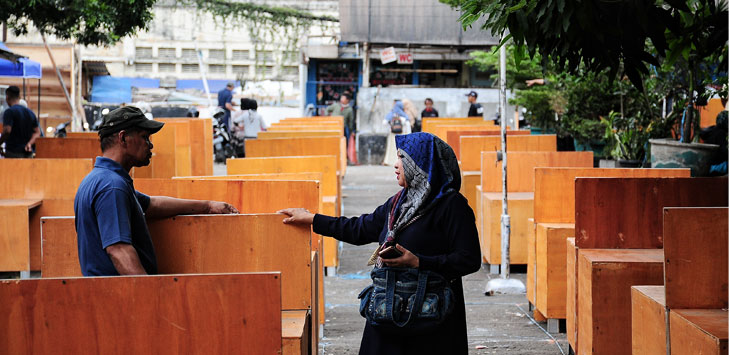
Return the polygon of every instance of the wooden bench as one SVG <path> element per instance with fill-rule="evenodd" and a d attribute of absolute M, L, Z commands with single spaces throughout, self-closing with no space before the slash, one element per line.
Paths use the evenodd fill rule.
<path fill-rule="evenodd" d="M 631 352 L 631 286 L 640 285 L 661 285 L 663 281 L 663 254 L 661 249 L 586 249 L 580 248 L 578 260 L 578 280 L 577 284 L 578 296 L 577 307 L 578 327 L 577 354 L 627 354 Z"/>
<path fill-rule="evenodd" d="M 728 208 L 713 208 L 692 207 L 688 208 L 664 208 L 664 285 L 651 290 L 637 286 L 632 289 L 632 342 L 634 353 L 656 353 L 647 350 L 666 350 L 667 343 L 672 342 L 672 353 L 698 353 L 717 354 L 727 352 L 727 311 L 720 311 L 728 308 Z M 722 327 L 713 326 L 719 322 L 726 326 Z M 667 315 L 668 310 L 675 316 Z"/>
<path fill-rule="evenodd" d="M 621 307 L 630 304 L 630 286 L 641 285 L 663 285 L 663 263 L 659 269 L 660 282 L 641 281 L 643 277 L 653 280 L 655 276 L 654 261 L 638 258 L 620 267 L 621 272 L 633 275 L 630 279 L 640 283 L 613 285 L 614 295 L 610 302 L 622 304 L 614 308 L 599 307 L 591 301 L 590 289 L 580 285 L 601 269 L 603 261 L 597 257 L 591 260 L 590 266 L 593 271 L 581 266 L 583 252 L 594 251 L 605 253 L 630 254 L 623 249 L 635 249 L 645 252 L 661 252 L 664 240 L 662 222 L 663 207 L 672 206 L 684 207 L 699 206 L 727 206 L 728 178 L 579 178 L 575 180 L 576 244 L 579 253 L 577 275 L 572 277 L 577 280 L 576 315 L 567 312 L 568 323 L 575 322 L 577 331 L 576 348 L 581 352 L 591 349 L 596 352 L 626 353 L 631 344 L 630 309 Z M 591 328 L 601 323 L 601 329 L 613 329 L 609 331 L 594 332 Z M 624 351 L 617 351 L 615 346 L 619 346 Z M 612 323 L 606 323 L 606 319 L 616 321 Z M 572 295 L 568 294 L 568 303 Z"/>
<path fill-rule="evenodd" d="M 162 220 L 150 221 L 149 226 L 157 257 L 159 274 L 223 273 L 240 272 L 281 272 L 280 310 L 304 310 L 309 318 L 309 312 L 316 313 L 318 306 L 313 301 L 316 285 L 313 275 L 311 260 L 310 228 L 282 224 L 282 214 L 253 214 L 249 215 L 212 215 L 180 216 Z M 68 277 L 81 275 L 78 258 L 73 217 L 43 218 L 43 277 Z M 308 329 L 304 334 L 312 337 L 312 332 Z M 308 320 L 297 317 L 302 323 Z"/>
<path fill-rule="evenodd" d="M 41 137 L 36 140 L 36 158 L 64 158 L 68 159 L 81 158 L 94 159 L 98 156 L 102 155 L 99 137 L 74 138 L 47 138 Z"/>
<path fill-rule="evenodd" d="M 292 156 L 333 155 L 335 155 L 339 164 L 337 168 L 342 177 L 346 171 L 347 161 L 345 143 L 345 139 L 343 135 L 342 137 L 319 137 L 297 138 L 260 139 L 246 141 L 246 153 L 247 157 L 269 157 Z"/>
<path fill-rule="evenodd" d="M 183 349 L 187 353 L 242 354 L 278 354 L 282 351 L 281 280 L 279 273 L 249 273 L 245 274 L 179 275 L 12 280 L 0 280 L 0 322 L 4 325 L 0 333 L 3 352 L 10 354 L 117 354 L 167 353 Z"/>
<path fill-rule="evenodd" d="M 453 148 L 458 161 L 460 158 L 460 140 L 462 136 L 499 136 L 502 131 L 491 129 L 480 129 L 478 130 L 470 128 L 464 128 L 462 129 L 451 129 L 447 130 L 446 135 L 447 137 L 445 141 Z M 530 135 L 530 130 L 506 130 L 507 135 Z"/>
<path fill-rule="evenodd" d="M 342 132 L 335 130 L 312 130 L 310 131 L 271 131 L 259 132 L 257 138 L 260 139 L 285 138 L 308 137 L 338 137 L 342 136 Z"/>
<path fill-rule="evenodd" d="M 38 271 L 41 265 L 40 232 L 40 217 L 45 216 L 61 216 L 74 214 L 73 203 L 80 182 L 92 170 L 93 164 L 92 159 L 0 159 L 0 200 L 24 200 L 43 201 L 35 208 L 35 202 L 29 203 L 22 202 L 18 207 L 5 206 L 2 210 L 2 219 L 6 229 L 0 229 L 0 246 L 2 246 L 2 257 L 0 257 L 0 270 L 15 272 Z M 16 233 L 26 233 L 21 235 Z"/>
<path fill-rule="evenodd" d="M 539 167 L 591 167 L 593 163 L 593 157 L 591 152 L 507 152 L 508 167 L 507 172 L 508 202 L 508 212 L 511 217 L 510 250 L 510 263 L 515 264 L 527 264 L 528 240 L 532 234 L 532 227 L 526 219 L 533 217 L 534 180 L 534 168 Z M 500 223 L 502 192 L 502 169 L 501 162 L 497 162 L 497 152 L 482 152 L 481 188 L 482 194 L 479 202 L 482 206 L 482 216 L 477 217 L 478 228 L 481 228 L 482 250 L 485 262 L 495 266 L 501 263 L 501 240 Z M 510 138 L 522 138 L 534 136 L 514 136 Z M 491 272 L 496 272 L 494 267 Z"/>
<path fill-rule="evenodd" d="M 595 168 L 547 168 L 539 167 L 535 170 L 535 193 L 534 206 L 535 234 L 529 239 L 536 239 L 532 244 L 535 249 L 527 252 L 534 257 L 528 257 L 528 279 L 534 279 L 535 307 L 549 319 L 566 319 L 566 259 L 565 238 L 574 236 L 575 228 L 575 177 L 690 177 L 690 169 L 617 169 Z"/>

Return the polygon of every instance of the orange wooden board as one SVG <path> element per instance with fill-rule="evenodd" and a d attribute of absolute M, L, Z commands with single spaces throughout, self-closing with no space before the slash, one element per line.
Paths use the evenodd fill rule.
<path fill-rule="evenodd" d="M 510 264 L 527 264 L 528 237 L 531 232 L 532 227 L 528 222 L 528 218 L 532 217 L 532 193 L 510 193 L 508 196 L 508 212 L 511 218 L 510 249 Z M 498 193 L 483 193 L 482 200 L 483 205 L 482 240 L 482 252 L 488 264 L 501 264 L 501 224 L 500 220 L 502 211 L 502 195 Z"/>
<path fill-rule="evenodd" d="M 728 207 L 728 178 L 723 178 L 577 178 L 575 183 L 576 245 L 581 248 L 663 248 L 663 236 L 662 215 L 664 207 Z"/>
<path fill-rule="evenodd" d="M 527 254 L 527 260 L 526 287 L 526 296 L 529 302 L 534 306 L 536 302 L 537 295 L 536 294 L 536 244 L 536 228 L 533 218 L 528 218 L 528 225 L 530 228 L 528 233 Z"/>
<path fill-rule="evenodd" d="M 342 137 L 317 137 L 315 138 L 287 138 L 252 140 L 246 142 L 246 153 L 247 157 L 264 157 L 287 156 L 333 155 L 337 157 L 338 164 L 338 171 L 344 174 L 346 167 L 346 152 L 342 151 L 341 142 L 346 138 Z"/>
<path fill-rule="evenodd" d="M 481 153 L 486 151 L 493 152 L 501 150 L 501 136 L 462 136 L 460 140 L 460 160 L 462 164 L 462 169 L 468 171 L 474 171 L 482 169 Z M 507 135 L 507 152 L 537 151 L 554 152 L 557 150 L 557 141 L 555 135 Z"/>
<path fill-rule="evenodd" d="M 4 325 L 0 331 L 0 341 L 3 345 L 3 352 L 10 354 L 134 354 L 182 352 L 194 354 L 278 354 L 281 350 L 282 330 L 280 284 L 279 273 L 188 275 L 12 280 L 0 281 L 0 321 Z"/>
<path fill-rule="evenodd" d="M 566 238 L 566 277 L 567 275 L 566 284 L 566 338 L 574 350 L 577 349 L 577 309 L 577 260 L 578 250 L 575 246 L 575 238 Z"/>
<path fill-rule="evenodd" d="M 37 139 L 35 143 L 36 149 L 36 158 L 68 158 L 66 159 L 81 158 L 94 159 L 98 156 L 102 156 L 99 137 L 82 138 L 52 138 L 42 137 Z"/>
<path fill-rule="evenodd" d="M 276 214 L 264 215 L 212 215 L 182 216 L 150 222 L 149 228 L 155 248 L 159 274 L 223 273 L 234 272 L 259 272 L 278 271 L 282 274 L 281 309 L 311 309 L 311 252 L 309 228 L 286 225 L 281 222 L 283 216 Z M 43 248 L 42 277 L 72 277 L 81 275 L 77 251 L 77 237 L 73 228 L 74 218 L 59 218 L 43 219 Z"/>
<path fill-rule="evenodd" d="M 257 136 L 258 139 L 287 138 L 302 137 L 338 137 L 342 135 L 342 132 L 335 130 L 319 130 L 317 131 L 313 130 L 311 131 L 273 131 L 259 132 Z"/>
<path fill-rule="evenodd" d="M 728 313 L 727 309 L 672 309 L 670 312 L 670 327 L 671 351 L 673 355 L 691 355 L 700 354 L 715 355 L 728 354 Z"/>
<path fill-rule="evenodd" d="M 460 138 L 463 136 L 498 136 L 502 132 L 499 130 L 495 130 L 491 128 L 485 128 L 475 129 L 468 128 L 464 129 L 449 129 L 446 133 L 446 141 L 453 149 L 458 160 L 460 160 Z M 530 135 L 530 130 L 506 130 L 507 135 Z"/>
<path fill-rule="evenodd" d="M 422 131 L 434 134 L 433 127 L 440 125 L 464 125 L 485 124 L 490 122 L 485 120 L 481 117 L 440 117 L 436 118 L 422 118 Z M 495 125 L 495 129 L 499 129 L 499 127 Z"/>
<path fill-rule="evenodd" d="M 664 294 L 664 286 L 631 286 L 632 354 L 667 354 L 667 337 L 667 313 Z"/>
<path fill-rule="evenodd" d="M 439 123 L 432 125 L 431 129 L 433 134 L 441 139 L 446 142 L 448 138 L 447 133 L 452 130 L 459 130 L 468 129 L 483 130 L 485 129 L 492 130 L 495 132 L 501 131 L 499 126 L 494 125 L 494 121 L 481 121 L 483 122 L 471 123 L 459 124 Z"/>
<path fill-rule="evenodd" d="M 711 309 L 728 308 L 728 208 L 664 208 L 664 237 L 666 304 L 671 309 Z"/>
<path fill-rule="evenodd" d="M 574 236 L 574 224 L 554 224 L 536 223 L 536 269 L 535 279 L 536 287 L 536 308 L 548 318 L 566 319 L 566 284 L 567 280 L 566 269 L 566 239 Z"/>
<path fill-rule="evenodd" d="M 575 223 L 575 178 L 580 177 L 690 177 L 690 169 L 632 169 L 610 168 L 576 168 L 554 167 L 537 167 L 534 172 L 535 178 L 535 209 L 534 214 L 537 222 L 552 223 Z"/>
<path fill-rule="evenodd" d="M 507 187 L 509 192 L 534 192 L 535 178 L 535 168 L 542 167 L 578 167 L 589 168 L 593 166 L 593 157 L 592 152 L 521 152 L 509 151 L 507 155 Z M 497 161 L 497 152 L 481 152 L 482 189 L 486 192 L 502 192 L 502 163 Z M 524 138 L 529 136 L 515 136 L 511 138 Z"/>
<path fill-rule="evenodd" d="M 631 350 L 631 286 L 644 285 L 661 285 L 663 281 L 663 254 L 661 250 L 649 249 L 578 249 L 578 294 L 577 311 L 578 345 L 576 353 L 581 354 L 629 354 Z"/>
<path fill-rule="evenodd" d="M 282 349 L 281 353 L 284 355 L 304 355 L 309 354 L 309 332 L 311 327 L 309 315 L 308 311 L 302 310 L 295 310 L 291 311 L 282 311 Z"/>
<path fill-rule="evenodd" d="M 476 186 L 480 184 L 481 176 L 479 172 L 467 171 L 461 171 L 461 192 L 463 196 L 467 199 L 469 205 L 473 211 L 476 211 L 477 205 L 477 199 L 476 195 L 477 193 Z"/>

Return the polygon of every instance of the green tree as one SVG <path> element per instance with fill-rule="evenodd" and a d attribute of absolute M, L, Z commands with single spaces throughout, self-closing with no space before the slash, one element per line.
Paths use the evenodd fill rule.
<path fill-rule="evenodd" d="M 0 22 L 6 22 L 16 35 L 25 35 L 32 26 L 44 34 L 53 35 L 61 39 L 74 40 L 81 45 L 112 45 L 124 37 L 146 29 L 149 22 L 153 17 L 152 8 L 159 0 L 0 0 Z M 245 20 L 268 27 L 275 31 L 283 31 L 312 21 L 338 22 L 338 19 L 328 16 L 317 16 L 305 11 L 293 8 L 276 7 L 247 1 L 221 0 L 184 0 L 179 2 L 179 6 L 194 6 L 217 17 L 238 20 Z"/>

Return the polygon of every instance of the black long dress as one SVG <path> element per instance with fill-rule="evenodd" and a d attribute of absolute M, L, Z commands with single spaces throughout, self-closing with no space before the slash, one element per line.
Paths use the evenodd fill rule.
<path fill-rule="evenodd" d="M 401 245 L 419 257 L 419 269 L 434 271 L 451 280 L 451 285 L 455 298 L 454 311 L 435 332 L 413 336 L 394 336 L 376 329 L 366 323 L 359 354 L 467 354 L 468 349 L 464 299 L 461 277 L 479 270 L 481 263 L 480 250 L 474 215 L 465 198 L 460 193 L 452 192 L 441 199 L 421 217 L 396 235 L 396 241 Z M 313 224 L 314 232 L 332 237 L 351 244 L 360 245 L 374 242 L 383 243 L 387 234 L 386 219 L 393 199 L 391 198 L 372 213 L 352 218 L 315 215 Z"/>

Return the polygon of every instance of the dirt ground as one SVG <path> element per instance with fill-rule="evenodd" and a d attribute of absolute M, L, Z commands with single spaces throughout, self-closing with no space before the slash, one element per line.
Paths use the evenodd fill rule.
<path fill-rule="evenodd" d="M 525 295 L 506 295 L 484 296 L 484 289 L 491 276 L 483 269 L 462 279 L 464 283 L 470 354 L 561 354 L 558 344 L 567 354 L 568 346 L 564 333 L 553 334 L 554 341 L 540 327 L 546 330 L 546 322 L 533 324 Z M 377 245 L 356 246 L 341 244 L 340 265 L 335 276 L 325 277 L 326 320 L 323 337 L 320 343 L 320 354 L 357 354 L 365 321 L 358 313 L 358 293 L 370 283 L 369 274 L 370 269 L 365 263 Z M 354 216 L 371 212 L 399 189 L 391 166 L 349 166 L 343 184 L 344 216 Z M 512 277 L 525 281 L 525 273 L 513 273 Z"/>

